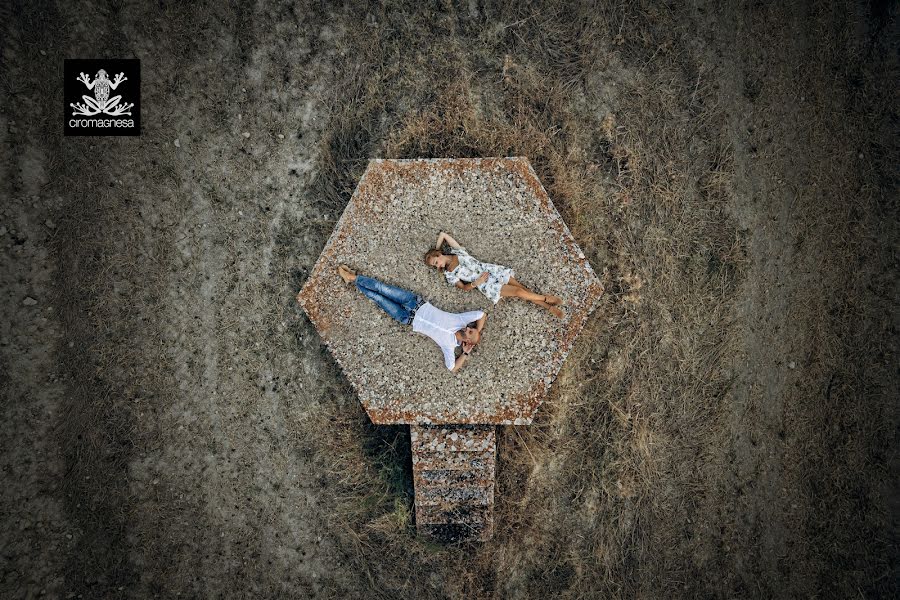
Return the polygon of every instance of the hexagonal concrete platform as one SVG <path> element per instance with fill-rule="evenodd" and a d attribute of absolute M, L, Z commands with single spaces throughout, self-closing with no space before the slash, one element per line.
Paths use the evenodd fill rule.
<path fill-rule="evenodd" d="M 458 426 L 529 424 L 601 294 L 602 287 L 526 158 L 371 160 L 341 218 L 297 298 L 353 386 L 373 423 L 445 427 L 447 435 L 464 431 Z M 481 309 L 487 312 L 488 320 L 482 343 L 458 375 L 446 370 L 439 349 L 431 340 L 394 321 L 350 285 L 345 284 L 334 271 L 343 262 L 361 273 L 418 293 L 441 309 L 453 312 Z M 441 230 L 450 232 L 471 254 L 484 261 L 512 267 L 518 280 L 539 294 L 555 294 L 566 300 L 563 319 L 519 299 L 502 299 L 496 306 L 478 292 L 465 293 L 448 285 L 440 273 L 424 265 L 423 256 Z M 473 496 L 473 490 L 460 492 L 467 478 L 454 475 L 455 486 L 444 491 L 448 499 Z M 427 494 L 432 507 L 440 493 L 424 488 L 430 476 L 417 478 L 416 495 Z M 476 526 L 480 540 L 492 528 Z M 489 498 L 493 501 L 493 465 L 491 469 Z M 413 439 L 413 454 L 425 456 Z M 442 511 L 420 509 L 417 503 L 417 515 Z M 434 481 L 447 482 L 447 477 L 432 477 Z"/>

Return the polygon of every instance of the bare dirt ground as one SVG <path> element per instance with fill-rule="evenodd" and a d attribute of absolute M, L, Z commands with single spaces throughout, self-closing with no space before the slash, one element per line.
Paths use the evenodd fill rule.
<path fill-rule="evenodd" d="M 600 2 L 577 4 L 443 2 L 369 7 L 362 3 L 120 3 L 17 2 L 3 6 L 0 186 L 2 450 L 0 595 L 67 597 L 572 597 L 897 597 L 898 591 L 897 267 L 898 59 L 897 6 L 885 2 L 713 3 Z M 527 155 L 607 289 L 533 426 L 501 429 L 496 538 L 483 546 L 441 548 L 415 538 L 407 429 L 373 427 L 294 299 L 370 157 Z M 62 137 L 62 60 L 93 57 L 142 59 L 142 137 Z"/>

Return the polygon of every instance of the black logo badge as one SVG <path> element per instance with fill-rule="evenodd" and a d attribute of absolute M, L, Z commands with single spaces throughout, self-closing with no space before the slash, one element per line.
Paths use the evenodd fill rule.
<path fill-rule="evenodd" d="M 65 59 L 64 64 L 64 135 L 69 136 L 87 135 L 92 136 L 140 136 L 140 61 L 136 59 Z"/>

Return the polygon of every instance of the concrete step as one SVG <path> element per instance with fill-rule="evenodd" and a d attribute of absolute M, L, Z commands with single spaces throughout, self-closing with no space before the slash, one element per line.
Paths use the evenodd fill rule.
<path fill-rule="evenodd" d="M 431 426 L 419 426 L 412 429 L 411 436 L 413 443 L 418 443 L 423 451 L 436 452 L 454 451 L 459 452 L 482 452 L 494 448 L 496 443 L 494 426 L 457 426 L 452 428 Z"/>
<path fill-rule="evenodd" d="M 424 524 L 419 527 L 420 533 L 427 537 L 446 543 L 457 543 L 477 541 L 481 542 L 488 541 L 492 536 L 492 523 L 483 522 L 485 523 L 458 523 L 436 524 Z"/>
<path fill-rule="evenodd" d="M 457 487 L 469 485 L 479 485 L 493 480 L 492 474 L 489 469 L 473 469 L 469 470 L 453 469 L 441 469 L 427 470 L 423 469 L 414 472 L 414 481 L 415 485 L 423 485 L 453 487 Z"/>
<path fill-rule="evenodd" d="M 482 506 L 493 505 L 493 485 L 485 486 L 446 487 L 442 486 L 429 486 L 416 491 L 416 503 L 427 506 L 438 505 L 458 505 L 464 503 Z"/>
<path fill-rule="evenodd" d="M 496 458 L 496 436 L 494 426 L 447 425 L 443 426 L 414 426 L 411 430 L 417 529 L 424 535 L 444 542 L 485 541 L 492 535 Z"/>
<path fill-rule="evenodd" d="M 468 524 L 482 524 L 489 519 L 490 506 L 480 506 L 469 504 L 459 504 L 455 505 L 416 505 L 416 517 L 418 525 L 455 523 Z"/>
<path fill-rule="evenodd" d="M 495 450 L 491 449 L 483 452 L 455 452 L 451 451 L 439 452 L 413 452 L 413 471 L 432 470 L 479 470 L 489 472 L 493 471 L 493 466 L 495 462 Z"/>

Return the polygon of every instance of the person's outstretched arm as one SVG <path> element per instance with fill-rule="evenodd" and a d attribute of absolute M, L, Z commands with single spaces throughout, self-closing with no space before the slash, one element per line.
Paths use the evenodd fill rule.
<path fill-rule="evenodd" d="M 444 243 L 448 244 L 452 248 L 460 248 L 461 246 L 458 242 L 447 233 L 443 231 L 439 233 L 435 248 L 440 250 Z"/>

